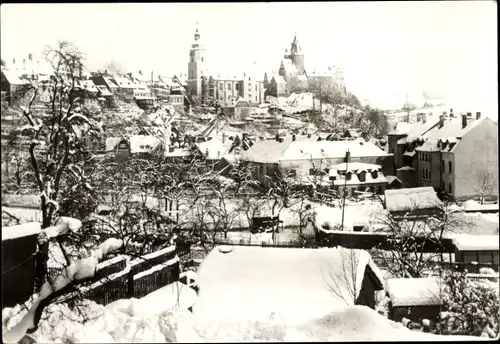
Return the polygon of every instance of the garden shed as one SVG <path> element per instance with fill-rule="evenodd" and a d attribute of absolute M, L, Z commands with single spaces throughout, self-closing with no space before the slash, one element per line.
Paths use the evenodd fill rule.
<path fill-rule="evenodd" d="M 460 234 L 453 237 L 453 243 L 455 247 L 455 262 L 460 262 L 462 267 L 466 268 L 470 272 L 477 273 L 481 267 L 490 267 L 497 272 L 499 271 L 499 235 L 480 235 Z"/>
<path fill-rule="evenodd" d="M 389 300 L 389 318 L 394 321 L 400 322 L 404 317 L 420 324 L 422 319 L 427 319 L 434 321 L 438 318 L 442 301 L 441 296 L 441 291 L 444 286 L 440 278 L 394 278 L 386 280 L 386 289 Z"/>
<path fill-rule="evenodd" d="M 2 288 L 2 309 L 6 307 L 11 307 L 15 305 L 26 301 L 33 294 L 36 275 L 36 262 L 37 242 L 38 236 L 41 232 L 41 224 L 36 222 L 7 227 L 2 227 Z"/>

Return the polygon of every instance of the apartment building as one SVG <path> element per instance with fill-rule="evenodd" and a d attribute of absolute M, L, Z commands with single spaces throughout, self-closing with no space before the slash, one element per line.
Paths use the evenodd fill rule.
<path fill-rule="evenodd" d="M 487 117 L 481 117 L 481 113 L 477 112 L 474 118 L 471 112 L 452 117 L 447 120 L 441 115 L 438 125 L 427 131 L 422 139 L 414 141 L 416 162 L 415 166 L 417 173 L 417 186 L 432 186 L 441 196 L 445 196 L 451 200 L 463 200 L 477 198 L 482 194 L 486 193 L 487 198 L 498 198 L 498 123 Z M 486 175 L 488 180 L 484 180 Z"/>

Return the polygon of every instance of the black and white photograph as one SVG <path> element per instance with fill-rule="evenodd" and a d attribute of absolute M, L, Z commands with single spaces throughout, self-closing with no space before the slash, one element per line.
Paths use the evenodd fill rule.
<path fill-rule="evenodd" d="M 1 3 L 0 10 L 1 106 L 2 312 L 2 342 L 10 344 L 286 342 L 450 341 L 496 341 L 500 338 L 497 1 L 450 1 L 199 2 L 187 3 Z"/>

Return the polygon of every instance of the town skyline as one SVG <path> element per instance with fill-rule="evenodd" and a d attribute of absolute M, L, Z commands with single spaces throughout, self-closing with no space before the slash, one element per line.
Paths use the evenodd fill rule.
<path fill-rule="evenodd" d="M 348 90 L 375 106 L 394 107 L 401 104 L 407 94 L 413 95 L 425 92 L 441 94 L 448 103 L 459 102 L 458 106 L 481 107 L 481 111 L 496 113 L 497 104 L 496 25 L 497 19 L 493 1 L 469 2 L 385 3 L 314 3 L 150 4 L 6 5 L 2 6 L 2 58 L 9 64 L 15 56 L 18 60 L 33 52 L 35 57 L 40 56 L 44 45 L 65 39 L 73 41 L 86 53 L 88 66 L 90 70 L 105 69 L 106 62 L 115 61 L 125 72 L 141 70 L 148 72 L 153 70 L 162 74 L 186 74 L 190 48 L 197 23 L 215 72 L 234 74 L 250 70 L 255 60 L 257 73 L 263 77 L 264 72 L 277 71 L 285 50 L 296 34 L 306 54 L 306 70 L 325 69 L 330 65 L 338 66 L 343 72 Z M 23 18 L 29 18 L 24 25 L 16 30 L 12 29 Z M 59 20 L 49 26 L 42 24 L 55 16 Z M 6 32 L 16 32 L 15 36 L 9 36 Z"/>

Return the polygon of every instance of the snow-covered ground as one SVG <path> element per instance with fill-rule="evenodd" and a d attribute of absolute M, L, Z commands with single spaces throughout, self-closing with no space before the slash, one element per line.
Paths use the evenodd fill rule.
<path fill-rule="evenodd" d="M 208 318 L 200 318 L 185 310 L 178 308 L 169 309 L 159 314 L 151 314 L 136 306 L 141 300 L 119 300 L 121 301 L 105 307 L 86 300 L 78 311 L 72 311 L 64 304 L 56 304 L 49 306 L 44 313 L 38 330 L 30 336 L 38 343 L 154 343 L 177 342 L 223 342 L 262 341 L 266 342 L 327 341 L 377 341 L 381 340 L 410 341 L 430 341 L 469 340 L 480 339 L 480 337 L 458 336 L 441 336 L 411 331 L 399 323 L 392 322 L 368 307 L 362 306 L 347 307 L 332 312 L 326 316 L 297 325 L 288 324 L 286 317 L 280 314 L 270 314 L 267 321 L 256 321 L 255 319 L 218 321 Z M 18 321 L 20 315 L 10 318 L 4 326 L 4 331 Z M 9 317 L 9 310 L 3 310 L 3 318 Z M 163 299 L 157 299 L 158 303 L 162 303 Z"/>

